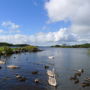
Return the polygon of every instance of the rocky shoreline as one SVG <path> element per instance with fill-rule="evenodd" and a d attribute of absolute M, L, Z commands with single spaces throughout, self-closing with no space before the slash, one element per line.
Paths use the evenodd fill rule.
<path fill-rule="evenodd" d="M 35 52 L 42 51 L 42 49 L 41 51 L 38 47 L 34 46 L 29 45 L 31 46 L 27 46 L 21 47 L 13 48 L 6 46 L 4 46 L 0 47 L 0 55 L 7 55 L 19 53 L 26 52 Z"/>

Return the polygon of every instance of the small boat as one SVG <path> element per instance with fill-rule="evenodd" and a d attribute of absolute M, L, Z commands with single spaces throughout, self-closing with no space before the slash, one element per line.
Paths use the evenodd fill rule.
<path fill-rule="evenodd" d="M 20 67 L 18 66 L 12 65 L 10 65 L 8 66 L 6 67 L 10 69 L 16 69 Z"/>
<path fill-rule="evenodd" d="M 54 77 L 55 76 L 54 69 L 52 70 L 47 70 L 47 75 L 51 77 Z"/>
<path fill-rule="evenodd" d="M 49 85 L 54 86 L 54 87 L 57 86 L 57 83 L 54 75 L 54 77 L 50 77 L 50 75 L 48 81 Z"/>
<path fill-rule="evenodd" d="M 0 64 L 5 64 L 5 62 L 4 61 L 0 61 Z"/>
<path fill-rule="evenodd" d="M 54 56 L 50 56 L 47 58 L 51 59 L 54 59 Z"/>

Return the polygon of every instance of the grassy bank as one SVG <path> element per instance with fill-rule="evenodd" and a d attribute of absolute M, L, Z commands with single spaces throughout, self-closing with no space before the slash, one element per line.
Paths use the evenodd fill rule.
<path fill-rule="evenodd" d="M 64 48 L 90 48 L 90 44 L 87 43 L 87 44 L 73 45 L 56 45 L 50 47 Z"/>
<path fill-rule="evenodd" d="M 0 42 L 0 46 L 8 46 L 17 47 L 21 47 L 30 46 L 27 44 L 13 44 L 4 42 Z"/>
<path fill-rule="evenodd" d="M 26 52 L 36 52 L 41 50 L 37 48 L 39 47 L 33 46 L 29 45 L 31 46 L 26 46 L 18 48 L 11 48 L 7 46 L 4 46 L 0 47 L 0 55 L 5 55 L 17 53 Z"/>

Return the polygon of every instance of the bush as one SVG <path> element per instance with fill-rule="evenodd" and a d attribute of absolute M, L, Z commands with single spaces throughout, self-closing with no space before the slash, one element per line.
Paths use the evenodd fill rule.
<path fill-rule="evenodd" d="M 22 48 L 25 50 L 28 51 L 38 51 L 38 48 L 35 46 L 27 46 Z"/>
<path fill-rule="evenodd" d="M 7 46 L 3 46 L 5 47 L 0 47 L 0 53 L 3 54 L 12 54 L 13 52 L 13 50 Z"/>

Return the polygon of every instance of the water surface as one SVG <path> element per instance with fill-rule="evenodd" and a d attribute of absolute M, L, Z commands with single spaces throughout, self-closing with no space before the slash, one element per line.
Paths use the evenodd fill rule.
<path fill-rule="evenodd" d="M 82 88 L 80 84 L 83 82 L 85 77 L 90 77 L 90 54 L 88 53 L 88 49 L 82 48 L 41 48 L 45 50 L 44 51 L 35 53 L 28 53 L 14 54 L 11 56 L 5 57 L 1 57 L 1 60 L 5 60 L 6 62 L 6 64 L 2 65 L 0 65 L 2 68 L 0 71 L 0 90 L 90 90 L 90 87 Z M 55 88 L 51 86 L 49 86 L 47 80 L 48 82 L 48 77 L 44 68 L 45 65 L 47 65 L 51 68 L 49 69 L 55 68 L 55 71 L 58 85 L 57 88 Z M 74 84 L 74 82 L 69 80 L 70 77 L 74 74 L 74 70 L 81 69 L 79 68 L 83 68 L 85 71 L 81 76 L 79 79 L 80 79 L 80 83 L 76 84 Z M 22 82 L 18 81 L 15 77 L 15 73 L 16 75 L 17 73 L 21 75 L 26 77 L 28 79 L 24 82 Z M 16 69 L 12 70 L 7 68 L 7 65 L 15 65 L 20 66 L 20 69 Z M 31 72 L 35 70 L 38 70 L 40 74 L 34 75 L 33 76 Z M 35 78 L 39 78 L 41 82 L 38 84 L 37 85 L 34 81 Z M 49 61 L 48 56 L 55 56 L 55 59 L 50 60 Z M 14 58 L 15 57 L 17 58 Z"/>

